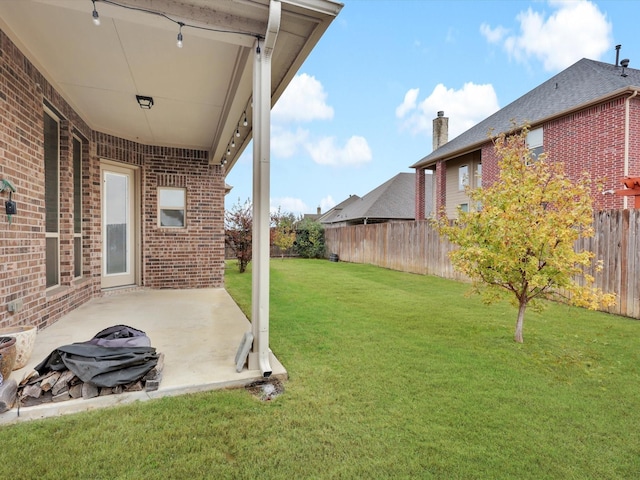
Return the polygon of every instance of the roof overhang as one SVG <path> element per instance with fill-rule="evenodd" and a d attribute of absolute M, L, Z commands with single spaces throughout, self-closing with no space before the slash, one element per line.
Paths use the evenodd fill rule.
<path fill-rule="evenodd" d="M 265 38 L 271 0 L 95 0 L 95 6 L 100 18 L 100 27 L 92 23 L 93 4 L 91 0 L 2 0 L 0 4 L 0 27 L 40 71 L 47 80 L 92 129 L 144 144 L 207 150 L 211 164 L 226 158 L 228 172 L 252 138 L 251 111 L 253 56 L 257 43 Z M 280 30 L 272 59 L 271 106 L 275 103 L 340 10 L 343 4 L 332 0 L 281 0 L 282 14 Z M 136 100 L 136 95 L 152 97 L 154 103 L 151 109 L 141 109 Z M 182 22 L 183 48 L 177 48 L 176 41 L 180 26 Z M 236 143 L 227 157 L 226 152 L 232 140 Z"/>

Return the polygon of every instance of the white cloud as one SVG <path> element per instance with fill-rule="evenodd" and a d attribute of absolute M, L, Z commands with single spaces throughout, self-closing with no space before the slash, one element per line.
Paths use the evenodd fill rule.
<path fill-rule="evenodd" d="M 419 94 L 419 88 L 415 88 L 407 91 L 404 98 L 403 103 L 396 108 L 396 118 L 403 118 L 407 113 L 416 108 L 416 104 L 417 98 Z"/>
<path fill-rule="evenodd" d="M 336 203 L 330 194 L 328 196 L 322 199 L 321 199 L 320 203 L 321 213 L 325 213 L 336 205 Z"/>
<path fill-rule="evenodd" d="M 315 210 L 312 212 L 309 208 L 301 199 L 289 197 L 283 197 L 279 198 L 272 198 L 270 201 L 270 211 L 273 213 L 277 212 L 279 208 L 281 213 L 292 213 L 295 215 L 300 215 L 305 213 L 315 213 Z"/>
<path fill-rule="evenodd" d="M 314 137 L 310 130 L 299 127 L 294 131 L 296 123 L 333 119 L 334 109 L 326 103 L 327 95 L 322 84 L 314 77 L 304 73 L 296 75 L 272 110 L 271 151 L 275 157 L 284 158 L 291 158 L 299 154 L 302 149 L 318 164 L 329 166 L 357 166 L 371 161 L 372 153 L 365 138 L 360 136 L 351 136 L 343 146 L 336 145 L 337 140 L 333 137 Z"/>
<path fill-rule="evenodd" d="M 335 146 L 335 137 L 325 137 L 315 142 L 308 142 L 305 146 L 309 154 L 315 162 L 321 165 L 336 166 L 358 166 L 369 162 L 372 158 L 372 153 L 365 138 L 360 136 L 352 136 L 343 147 Z"/>
<path fill-rule="evenodd" d="M 480 27 L 481 32 L 490 43 L 500 43 L 512 59 L 525 64 L 532 58 L 541 61 L 546 71 L 557 71 L 565 68 L 582 58 L 599 59 L 609 49 L 612 42 L 612 27 L 605 14 L 601 12 L 596 4 L 589 0 L 551 0 L 547 3 L 555 10 L 548 18 L 545 13 L 537 12 L 531 8 L 518 14 L 516 18 L 519 23 L 519 33 L 509 34 L 507 28 L 500 26 L 493 28 L 485 24 Z"/>
<path fill-rule="evenodd" d="M 327 95 L 322 84 L 314 77 L 304 73 L 295 76 L 290 83 L 272 110 L 272 120 L 275 122 L 309 122 L 315 120 L 329 120 L 333 118 L 334 112 L 333 108 L 326 103 Z"/>
<path fill-rule="evenodd" d="M 456 39 L 457 37 L 458 31 L 452 28 L 449 28 L 445 37 L 445 42 L 448 43 L 456 43 Z"/>
<path fill-rule="evenodd" d="M 276 125 L 272 126 L 271 139 L 271 151 L 274 156 L 281 158 L 290 158 L 296 155 L 302 145 L 306 142 L 309 137 L 309 131 L 301 128 L 294 130 L 296 131 L 284 129 Z"/>
<path fill-rule="evenodd" d="M 469 82 L 459 90 L 450 89 L 441 84 L 437 85 L 429 96 L 420 102 L 412 112 L 403 119 L 402 127 L 414 134 L 424 133 L 431 137 L 433 125 L 433 120 L 436 116 L 438 111 L 444 111 L 445 116 L 449 118 L 449 141 L 500 109 L 496 94 L 492 84 L 479 85 Z"/>
<path fill-rule="evenodd" d="M 495 28 L 491 28 L 488 24 L 484 23 L 480 25 L 480 31 L 482 35 L 486 38 L 489 43 L 499 43 L 510 31 L 504 27 L 500 26 Z"/>

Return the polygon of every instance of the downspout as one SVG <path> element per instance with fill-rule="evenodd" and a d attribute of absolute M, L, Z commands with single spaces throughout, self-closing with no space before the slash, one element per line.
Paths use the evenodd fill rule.
<path fill-rule="evenodd" d="M 633 94 L 626 98 L 625 103 L 625 117 L 624 140 L 624 176 L 625 178 L 629 176 L 629 142 L 630 106 L 630 100 L 637 96 L 639 92 L 638 90 L 634 90 Z M 623 200 L 623 208 L 626 209 L 628 208 L 628 197 L 624 195 Z"/>
<path fill-rule="evenodd" d="M 256 39 L 254 52 L 253 93 L 253 216 L 252 244 L 253 256 L 252 285 L 252 326 L 253 342 L 252 351 L 249 355 L 249 370 L 261 370 L 263 377 L 269 377 L 271 373 L 269 341 L 269 302 L 270 280 L 269 270 L 270 252 L 270 126 L 271 104 L 271 59 L 280 27 L 281 15 L 281 3 L 277 0 L 270 0 L 269 16 L 264 40 Z"/>

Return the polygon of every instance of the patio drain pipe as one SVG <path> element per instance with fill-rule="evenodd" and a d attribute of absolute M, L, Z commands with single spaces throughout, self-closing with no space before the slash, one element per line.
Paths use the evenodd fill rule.
<path fill-rule="evenodd" d="M 257 37 L 255 44 L 253 82 L 253 217 L 252 248 L 254 254 L 254 260 L 252 274 L 252 332 L 254 339 L 251 353 L 249 355 L 249 370 L 259 370 L 265 378 L 271 375 L 269 340 L 269 301 L 270 281 L 269 272 L 270 250 L 270 125 L 271 103 L 271 60 L 281 22 L 281 3 L 277 0 L 270 0 L 269 15 L 264 41 Z"/>

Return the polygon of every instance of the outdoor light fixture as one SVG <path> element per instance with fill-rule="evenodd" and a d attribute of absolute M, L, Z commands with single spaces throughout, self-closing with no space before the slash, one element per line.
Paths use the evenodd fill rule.
<path fill-rule="evenodd" d="M 183 46 L 183 41 L 182 28 L 184 25 L 184 23 L 182 22 L 178 22 L 179 28 L 179 32 L 177 36 L 177 46 L 178 48 L 182 48 Z"/>
<path fill-rule="evenodd" d="M 200 25 L 189 24 L 175 19 L 163 12 L 121 3 L 115 0 L 91 0 L 93 4 L 93 13 L 92 11 L 93 23 L 100 26 L 100 18 L 95 5 L 97 1 L 116 7 L 140 12 L 161 17 L 179 26 L 179 32 L 177 36 L 177 47 L 182 49 L 183 41 L 182 27 L 188 27 L 207 31 L 248 36 L 254 37 L 258 42 L 257 54 L 260 54 L 259 41 L 265 37 L 262 34 L 243 31 L 230 30 L 217 28 L 207 27 Z M 143 3 L 153 4 L 152 0 Z"/>
<path fill-rule="evenodd" d="M 136 99 L 141 109 L 150 109 L 154 105 L 154 101 L 153 98 L 148 96 L 136 95 Z"/>
<path fill-rule="evenodd" d="M 235 143 L 235 139 L 233 139 L 231 145 L 232 148 L 235 148 L 236 144 Z"/>
<path fill-rule="evenodd" d="M 229 146 L 226 153 L 227 155 L 228 157 L 231 153 Z"/>
<path fill-rule="evenodd" d="M 237 127 L 235 134 L 236 137 L 240 137 L 239 127 L 238 129 Z"/>
<path fill-rule="evenodd" d="M 248 124 L 246 113 L 246 110 L 244 113 L 243 127 L 244 126 L 246 127 Z"/>
<path fill-rule="evenodd" d="M 100 20 L 99 15 L 96 9 L 95 2 L 95 0 L 92 0 L 93 4 L 93 12 L 92 14 L 93 20 L 94 25 L 99 26 L 100 24 Z"/>

